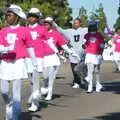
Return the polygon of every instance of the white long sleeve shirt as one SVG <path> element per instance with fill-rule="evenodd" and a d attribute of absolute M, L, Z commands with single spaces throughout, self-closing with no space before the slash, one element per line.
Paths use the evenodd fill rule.
<path fill-rule="evenodd" d="M 81 57 L 82 57 L 84 53 L 84 49 L 82 47 L 83 42 L 84 44 L 84 35 L 88 32 L 88 28 L 83 28 L 81 27 L 77 29 L 72 28 L 70 29 L 63 29 L 56 24 L 54 23 L 55 28 L 61 33 L 69 40 L 73 50 Z M 78 63 L 79 61 L 72 56 L 71 55 L 69 56 L 70 62 L 74 63 Z"/>

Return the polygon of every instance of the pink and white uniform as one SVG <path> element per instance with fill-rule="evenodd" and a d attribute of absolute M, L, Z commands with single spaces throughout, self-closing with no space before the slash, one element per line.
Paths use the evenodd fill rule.
<path fill-rule="evenodd" d="M 119 71 L 120 71 L 120 35 L 115 35 L 115 37 L 113 39 L 113 44 L 115 45 L 114 50 L 113 54 L 114 52 L 113 57 L 113 58 Z"/>
<path fill-rule="evenodd" d="M 99 54 L 100 56 L 102 52 L 101 49 L 101 45 L 105 44 L 104 43 L 104 39 L 103 36 L 99 33 L 93 34 L 87 33 L 89 34 L 86 34 L 84 38 L 86 39 L 85 45 L 86 57 L 85 62 L 87 63 L 100 64 L 101 62 L 101 61 Z"/>
<path fill-rule="evenodd" d="M 50 38 L 51 38 L 52 41 L 51 41 L 55 46 L 56 48 L 60 47 L 65 44 L 67 43 L 67 42 L 61 34 L 55 30 L 50 30 L 52 31 L 48 31 L 47 37 Z M 49 50 L 45 49 L 44 65 L 44 67 L 50 67 L 51 66 L 60 65 L 60 61 L 58 56 L 54 53 L 52 54 L 48 54 L 50 53 Z M 52 59 L 52 63 L 51 61 Z"/>
<path fill-rule="evenodd" d="M 57 48 L 67 43 L 67 40 L 65 39 L 64 38 L 58 31 L 54 30 L 53 30 L 49 32 L 48 31 L 48 36 L 49 38 L 53 38 L 53 42 Z"/>
<path fill-rule="evenodd" d="M 53 99 L 52 98 L 52 92 L 53 88 L 54 80 L 56 77 L 56 75 L 59 69 L 60 64 L 60 60 L 57 54 L 56 53 L 52 54 L 49 54 L 48 56 L 49 51 L 47 50 L 45 50 L 46 56 L 44 58 L 44 69 L 45 67 L 44 72 L 44 77 L 46 85 L 45 85 L 48 89 L 48 93 L 46 98 L 44 99 L 49 100 Z M 53 44 L 53 50 L 56 51 L 57 51 L 58 47 L 61 47 L 67 43 L 67 41 L 63 38 L 65 37 L 62 37 L 60 33 L 55 30 L 51 29 L 52 30 L 48 31 L 47 37 L 49 38 L 48 41 L 48 43 L 50 39 L 50 44 Z M 48 78 L 48 82 L 47 80 Z"/>
<path fill-rule="evenodd" d="M 46 49 L 48 52 L 47 54 L 51 54 L 55 52 L 50 48 L 46 42 L 46 31 L 44 27 L 37 24 L 37 23 L 32 26 L 29 25 L 27 28 L 31 35 L 33 42 L 34 46 L 34 50 L 37 62 L 37 70 L 38 72 L 42 72 L 43 70 L 43 59 L 46 53 L 45 52 Z M 31 64 L 30 59 L 28 58 L 26 58 L 28 70 L 28 73 L 32 73 L 33 71 L 31 66 L 30 68 Z"/>
<path fill-rule="evenodd" d="M 3 54 L 1 60 L 2 58 L 2 61 L 0 67 L 1 71 L 0 72 L 0 79 L 7 80 L 13 80 L 18 79 L 27 78 L 27 71 L 24 63 L 24 59 L 26 56 L 27 52 L 26 48 L 33 47 L 33 43 L 30 35 L 27 29 L 18 25 L 14 27 L 10 26 L 12 27 L 6 27 L 1 30 L 1 36 L 2 38 L 5 42 L 5 46 L 13 45 L 13 50 L 8 52 L 8 53 Z M 11 63 L 13 62 L 14 64 Z"/>
<path fill-rule="evenodd" d="M 102 53 L 104 46 L 104 39 L 102 35 L 98 32 L 94 33 L 89 33 L 84 36 L 86 37 L 84 37 L 86 41 L 84 45 L 86 53 L 85 62 L 86 64 L 87 62 L 87 67 L 88 71 L 87 76 L 85 79 L 87 80 L 88 84 L 88 88 L 87 92 L 89 93 L 93 91 L 93 77 L 94 75 L 92 74 L 95 74 L 96 82 L 96 92 L 100 92 L 102 88 L 102 85 L 100 83 L 100 63 L 101 65 L 103 60 L 102 57 Z"/>

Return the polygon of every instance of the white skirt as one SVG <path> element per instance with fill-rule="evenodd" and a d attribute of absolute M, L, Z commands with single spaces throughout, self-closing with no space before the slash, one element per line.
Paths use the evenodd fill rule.
<path fill-rule="evenodd" d="M 103 62 L 103 57 L 101 55 L 89 54 L 90 53 L 86 54 L 85 61 L 85 63 L 91 63 L 97 65 L 98 64 L 102 64 Z"/>
<path fill-rule="evenodd" d="M 25 58 L 25 63 L 27 70 L 28 73 L 33 73 L 34 67 L 30 58 Z M 43 72 L 43 58 L 36 58 L 37 64 L 37 72 Z"/>
<path fill-rule="evenodd" d="M 114 52 L 113 57 L 114 60 L 116 61 L 120 61 L 120 52 Z"/>
<path fill-rule="evenodd" d="M 51 54 L 53 55 L 44 56 L 44 60 L 43 58 L 44 63 L 44 67 L 58 66 L 61 64 L 60 61 L 59 57 L 55 54 Z"/>
<path fill-rule="evenodd" d="M 10 80 L 11 81 L 17 79 L 23 79 L 28 78 L 27 73 L 27 68 L 26 70 L 24 59 L 19 59 L 17 60 L 13 62 L 14 61 L 10 62 L 7 62 L 2 60 L 0 66 L 0 79 L 3 80 Z"/>

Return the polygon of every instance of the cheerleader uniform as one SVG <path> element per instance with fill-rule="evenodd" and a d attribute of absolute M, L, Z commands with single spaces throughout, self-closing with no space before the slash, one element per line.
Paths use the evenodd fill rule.
<path fill-rule="evenodd" d="M 41 76 L 42 78 L 43 66 L 43 58 L 45 53 L 44 50 L 46 49 L 50 49 L 49 52 L 50 53 L 54 53 L 53 51 L 48 45 L 45 40 L 46 38 L 46 31 L 44 27 L 39 25 L 36 23 L 32 25 L 29 25 L 27 28 L 30 33 L 31 34 L 34 46 L 35 55 L 37 63 L 37 67 L 36 71 L 34 71 L 32 66 L 31 61 L 29 58 L 26 58 L 26 63 L 28 70 L 28 74 L 32 73 L 33 75 L 31 79 L 29 78 L 31 82 L 31 91 L 32 93 L 30 97 L 29 98 L 28 102 L 33 104 L 31 106 L 31 108 L 30 106 L 29 111 L 35 111 L 38 110 L 39 102 L 40 96 L 41 98 L 40 87 L 41 89 L 40 80 L 39 80 Z M 34 107 L 34 110 L 33 109 Z"/>
<path fill-rule="evenodd" d="M 19 24 L 15 26 L 6 27 L 1 30 L 1 36 L 5 43 L 5 46 L 9 46 L 11 45 L 13 46 L 13 50 L 8 51 L 8 53 L 3 53 L 1 57 L 0 72 L 1 86 L 1 90 L 4 101 L 6 105 L 6 118 L 13 119 L 17 120 L 21 110 L 21 104 L 20 106 L 21 98 L 21 79 L 24 79 L 28 77 L 27 72 L 27 68 L 26 70 L 24 58 L 26 57 L 27 51 L 27 49 L 29 53 L 30 48 L 32 52 L 33 49 L 33 43 L 30 35 L 28 31 L 23 26 L 22 28 Z M 9 89 L 9 83 L 12 82 L 12 87 L 13 87 L 12 91 L 13 93 L 13 97 L 11 98 L 9 94 L 10 90 Z M 35 58 L 34 56 L 32 59 L 33 64 L 36 65 Z M 33 52 L 32 54 L 34 54 Z"/>
<path fill-rule="evenodd" d="M 46 98 L 44 99 L 49 100 L 53 99 L 52 98 L 52 92 L 53 88 L 54 80 L 56 77 L 56 75 L 58 72 L 60 64 L 60 60 L 57 54 L 56 54 L 58 51 L 58 47 L 61 47 L 62 48 L 70 54 L 72 54 L 72 51 L 68 48 L 66 44 L 67 44 L 67 40 L 63 39 L 65 38 L 57 31 L 52 29 L 49 31 L 48 32 L 47 37 L 49 38 L 47 42 L 48 42 L 48 43 L 55 52 L 54 54 L 48 54 L 48 51 L 46 51 L 46 56 L 44 58 L 44 79 L 47 80 L 48 80 L 48 93 Z"/>
<path fill-rule="evenodd" d="M 100 92 L 100 91 L 102 87 L 102 85 L 100 83 L 100 64 L 102 64 L 102 56 L 101 56 L 104 44 L 104 40 L 102 35 L 98 32 L 94 33 L 93 34 L 91 33 L 86 34 L 84 38 L 86 39 L 86 41 L 84 45 L 86 53 L 85 62 L 87 64 L 88 72 L 88 76 L 87 74 L 86 80 L 87 80 L 89 84 L 88 85 L 88 92 L 92 92 L 93 90 L 93 83 L 92 85 L 93 78 L 93 74 L 95 71 L 96 81 L 96 92 Z"/>
<path fill-rule="evenodd" d="M 120 35 L 116 35 L 113 39 L 113 44 L 115 45 L 113 57 L 114 57 L 114 60 L 118 69 L 119 72 L 120 70 Z"/>

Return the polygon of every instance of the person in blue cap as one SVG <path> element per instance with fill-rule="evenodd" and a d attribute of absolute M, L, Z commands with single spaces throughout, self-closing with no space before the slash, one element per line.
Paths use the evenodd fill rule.
<path fill-rule="evenodd" d="M 88 73 L 86 79 L 88 83 L 88 88 L 87 92 L 89 93 L 93 92 L 93 82 L 92 84 L 94 74 L 95 72 L 96 84 L 96 92 L 100 92 L 102 88 L 102 85 L 100 83 L 100 66 L 102 63 L 102 55 L 104 47 L 104 39 L 101 33 L 99 31 L 98 33 L 97 22 L 95 21 L 90 21 L 88 27 L 88 33 L 84 36 L 85 42 L 84 40 L 85 44 L 84 42 L 83 47 L 84 48 L 86 53 L 85 62 L 87 65 Z"/>

